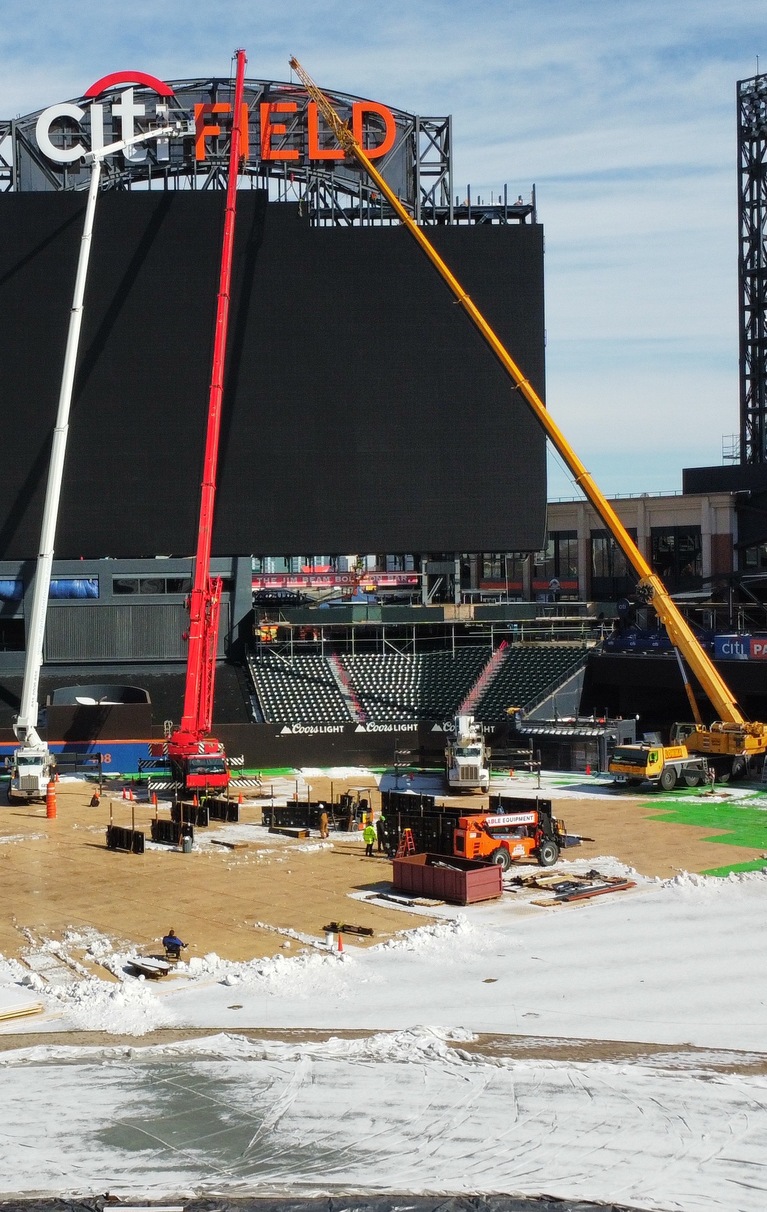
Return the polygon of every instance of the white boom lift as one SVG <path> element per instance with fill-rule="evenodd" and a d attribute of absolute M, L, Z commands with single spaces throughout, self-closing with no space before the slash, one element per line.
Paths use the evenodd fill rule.
<path fill-rule="evenodd" d="M 44 797 L 55 766 L 55 758 L 37 731 L 39 711 L 38 694 L 51 575 L 75 375 L 96 204 L 103 158 L 147 139 L 162 137 L 177 130 L 175 126 L 164 126 L 111 144 L 86 154 L 85 159 L 91 163 L 91 176 L 82 232 L 51 453 L 29 624 L 26 637 L 26 653 L 20 709 L 14 723 L 14 733 L 19 744 L 11 759 L 11 778 L 8 791 L 9 801 L 17 795 L 27 799 Z"/>

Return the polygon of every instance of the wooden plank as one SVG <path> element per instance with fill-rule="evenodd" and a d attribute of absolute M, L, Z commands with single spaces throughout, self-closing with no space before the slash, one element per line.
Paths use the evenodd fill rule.
<path fill-rule="evenodd" d="M 0 1007 L 0 1021 L 7 1021 L 29 1015 L 43 1012 L 44 1007 L 41 1003 L 35 1002 L 21 1005 L 6 1007 Z"/>

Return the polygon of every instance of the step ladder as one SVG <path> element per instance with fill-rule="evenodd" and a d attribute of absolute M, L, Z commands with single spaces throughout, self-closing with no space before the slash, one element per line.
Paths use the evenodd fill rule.
<path fill-rule="evenodd" d="M 400 858 L 414 854 L 416 849 L 411 828 L 405 828 L 402 832 L 399 841 L 395 857 Z"/>

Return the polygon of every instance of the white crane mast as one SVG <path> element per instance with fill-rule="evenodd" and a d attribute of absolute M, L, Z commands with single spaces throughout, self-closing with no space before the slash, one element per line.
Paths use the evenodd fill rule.
<path fill-rule="evenodd" d="M 14 722 L 14 733 L 20 744 L 13 757 L 12 789 L 31 795 L 43 794 L 53 763 L 48 747 L 37 732 L 39 710 L 38 693 L 56 532 L 82 319 L 96 205 L 103 158 L 134 144 L 171 133 L 176 127 L 166 126 L 110 144 L 85 156 L 91 163 L 91 176 L 82 232 L 51 453 L 29 623 L 27 630 L 24 675 L 19 713 Z"/>

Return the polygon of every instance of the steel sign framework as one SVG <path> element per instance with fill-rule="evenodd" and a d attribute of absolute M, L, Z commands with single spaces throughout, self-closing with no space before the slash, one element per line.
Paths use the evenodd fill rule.
<path fill-rule="evenodd" d="M 118 157 L 105 161 L 102 190 L 224 190 L 233 83 L 230 78 L 199 78 L 162 82 L 138 72 L 106 75 L 79 98 L 0 123 L 0 192 L 86 190 L 88 174 L 78 149 L 139 133 L 165 122 L 186 123 L 188 135 L 137 153 L 134 159 Z M 250 79 L 245 82 L 244 102 L 247 109 L 247 153 L 242 166 L 239 188 L 267 189 L 272 201 L 301 201 L 312 224 L 379 225 L 397 222 L 390 207 L 355 164 L 346 159 L 331 133 L 319 119 L 305 90 L 301 84 Z M 390 187 L 418 223 L 536 222 L 534 196 L 510 202 L 505 192 L 488 201 L 454 197 L 451 118 L 419 116 L 342 92 L 327 92 L 340 117 L 355 128 Z"/>
<path fill-rule="evenodd" d="M 165 120 L 187 122 L 188 136 L 132 162 L 121 157 L 105 164 L 105 189 L 225 189 L 229 120 L 234 83 L 228 78 L 192 79 L 168 82 L 166 95 L 160 96 L 156 87 L 140 83 L 126 90 L 126 73 L 119 83 L 109 84 L 100 95 L 98 108 L 86 97 L 0 124 L 0 133 L 8 137 L 1 145 L 0 180 L 4 188 L 18 191 L 84 189 L 89 175 L 81 158 L 62 163 L 51 159 L 40 146 L 39 123 L 48 114 L 43 130 L 64 156 L 78 145 L 88 146 L 98 119 L 100 137 L 109 140 L 119 133 L 120 101 L 128 90 L 137 131 Z M 288 83 L 247 80 L 243 99 L 247 109 L 247 156 L 242 167 L 241 186 L 266 189 L 279 200 L 304 200 L 315 215 L 332 221 L 380 221 L 380 207 L 360 173 L 342 159 L 333 159 L 327 136 L 318 130 L 315 135 L 317 157 L 310 158 L 306 91 Z M 398 195 L 412 211 L 445 210 L 451 202 L 450 149 L 450 120 L 422 118 L 389 108 L 395 129 L 393 144 L 381 164 Z M 364 135 L 371 146 L 381 142 L 382 122 L 375 110 L 362 114 Z M 347 116 L 364 104 L 360 98 L 334 92 L 333 99 L 341 114 Z M 264 116 L 268 112 L 271 127 L 268 144 Z M 202 159 L 199 130 L 205 128 Z"/>
<path fill-rule="evenodd" d="M 767 75 L 758 76 L 738 82 L 739 247 L 738 268 L 739 275 L 740 459 L 742 464 L 767 464 Z"/>

